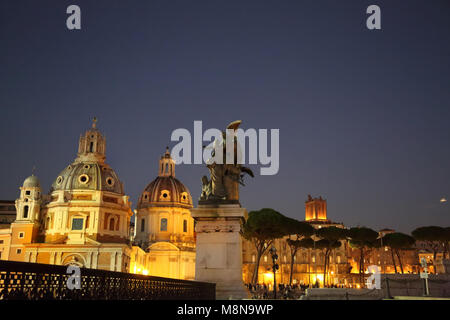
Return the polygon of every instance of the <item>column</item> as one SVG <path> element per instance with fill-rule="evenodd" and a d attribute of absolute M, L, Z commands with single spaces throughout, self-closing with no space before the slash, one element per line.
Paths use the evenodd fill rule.
<path fill-rule="evenodd" d="M 116 267 L 115 271 L 122 272 L 122 258 L 123 254 L 122 252 L 118 252 L 117 254 L 117 258 Z"/>
<path fill-rule="evenodd" d="M 110 255 L 111 256 L 110 263 L 110 271 L 115 271 L 116 257 L 116 252 L 111 252 Z"/>

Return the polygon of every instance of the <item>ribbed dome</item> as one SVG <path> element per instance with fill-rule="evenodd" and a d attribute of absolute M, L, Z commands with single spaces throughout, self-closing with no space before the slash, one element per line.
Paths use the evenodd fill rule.
<path fill-rule="evenodd" d="M 124 194 L 123 185 L 114 170 L 104 163 L 92 162 L 74 162 L 63 170 L 56 179 L 52 185 L 51 191 L 62 190 L 68 190 L 81 189 L 107 191 L 114 192 L 120 194 Z"/>
<path fill-rule="evenodd" d="M 138 208 L 141 208 L 151 206 L 178 206 L 188 208 L 192 208 L 192 198 L 187 187 L 182 184 L 179 180 L 172 176 L 159 176 L 147 186 L 139 198 Z"/>
<path fill-rule="evenodd" d="M 40 184 L 39 179 L 34 175 L 32 175 L 30 176 L 24 180 L 23 187 L 26 188 L 36 188 L 34 187 L 40 188 Z"/>

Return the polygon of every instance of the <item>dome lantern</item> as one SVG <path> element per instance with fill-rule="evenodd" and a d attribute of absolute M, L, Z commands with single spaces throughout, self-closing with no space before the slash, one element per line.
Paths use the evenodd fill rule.
<path fill-rule="evenodd" d="M 78 155 L 78 159 L 86 161 L 86 160 L 90 161 L 103 162 L 105 161 L 106 143 L 106 139 L 105 138 L 96 127 L 97 122 L 97 118 L 94 117 L 93 120 L 92 127 L 86 131 L 84 135 L 80 136 L 79 142 Z"/>
<path fill-rule="evenodd" d="M 171 157 L 169 149 L 167 146 L 165 153 L 161 157 L 159 161 L 158 177 L 151 182 L 144 190 L 139 198 L 138 209 L 146 207 L 158 206 L 175 207 L 192 208 L 192 198 L 188 189 L 185 185 L 175 178 L 175 162 Z"/>
<path fill-rule="evenodd" d="M 166 149 L 165 153 L 161 158 L 159 161 L 159 172 L 158 176 L 162 177 L 166 177 L 170 176 L 175 177 L 175 163 L 170 154 L 169 147 L 166 147 Z"/>

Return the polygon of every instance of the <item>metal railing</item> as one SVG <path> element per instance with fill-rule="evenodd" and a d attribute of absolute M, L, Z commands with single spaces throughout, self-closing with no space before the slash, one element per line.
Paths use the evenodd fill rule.
<path fill-rule="evenodd" d="M 80 289 L 68 289 L 67 282 L 71 274 L 67 274 L 67 266 L 7 261 L 0 261 L 0 300 L 215 300 L 215 284 L 202 282 L 173 279 L 141 275 L 84 268 L 80 268 Z"/>

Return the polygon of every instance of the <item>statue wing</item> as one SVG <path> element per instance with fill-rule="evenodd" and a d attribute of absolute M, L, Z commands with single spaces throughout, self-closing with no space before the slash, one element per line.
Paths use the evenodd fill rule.
<path fill-rule="evenodd" d="M 242 121 L 241 120 L 237 120 L 232 122 L 227 126 L 227 129 L 231 129 L 236 130 L 240 125 Z"/>
<path fill-rule="evenodd" d="M 246 173 L 252 177 L 254 177 L 254 175 L 251 169 L 246 167 L 241 167 L 241 171 L 245 173 Z"/>

